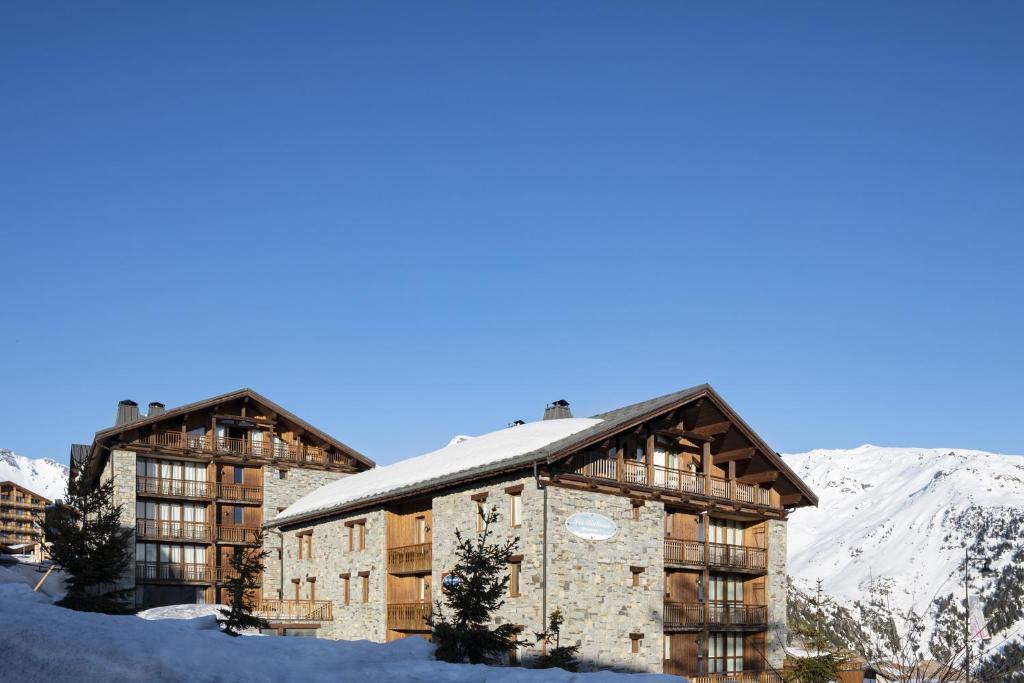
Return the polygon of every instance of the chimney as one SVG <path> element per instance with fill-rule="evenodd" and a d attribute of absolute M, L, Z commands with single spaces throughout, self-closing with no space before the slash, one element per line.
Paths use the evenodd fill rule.
<path fill-rule="evenodd" d="M 139 420 L 139 413 L 138 404 L 131 400 L 123 400 L 118 403 L 115 426 L 120 426 L 135 421 Z"/>
<path fill-rule="evenodd" d="M 569 418 L 573 417 L 569 406 L 569 402 L 563 399 L 559 399 L 546 406 L 543 416 L 543 420 L 547 420 Z"/>
<path fill-rule="evenodd" d="M 165 412 L 165 404 L 158 402 L 149 402 L 148 408 L 147 417 L 152 417 L 160 415 Z"/>
<path fill-rule="evenodd" d="M 524 421 L 520 419 L 518 419 L 513 421 L 513 422 L 509 424 L 509 427 L 517 427 L 525 425 Z"/>

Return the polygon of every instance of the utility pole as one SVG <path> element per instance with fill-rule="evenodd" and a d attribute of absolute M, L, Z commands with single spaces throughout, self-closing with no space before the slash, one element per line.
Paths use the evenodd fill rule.
<path fill-rule="evenodd" d="M 965 562 L 964 566 L 965 574 L 965 621 L 964 625 L 965 643 L 965 665 L 966 683 L 970 683 L 971 648 L 969 588 L 969 550 L 965 547 Z"/>

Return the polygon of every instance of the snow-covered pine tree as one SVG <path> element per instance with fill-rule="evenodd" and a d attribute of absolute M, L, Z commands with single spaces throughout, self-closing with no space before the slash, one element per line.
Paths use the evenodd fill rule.
<path fill-rule="evenodd" d="M 519 543 L 519 537 L 500 543 L 489 543 L 488 539 L 492 534 L 491 526 L 498 520 L 497 508 L 493 508 L 484 514 L 483 528 L 475 538 L 466 538 L 456 529 L 456 563 L 451 572 L 456 579 L 447 581 L 444 587 L 444 607 L 439 599 L 428 622 L 432 629 L 433 640 L 438 645 L 434 656 L 439 660 L 456 663 L 496 664 L 519 644 L 517 627 L 512 624 L 502 624 L 492 628 L 490 624 L 492 613 L 503 604 L 509 581 L 508 563 Z"/>
<path fill-rule="evenodd" d="M 555 609 L 549 614 L 548 626 L 545 632 L 536 634 L 538 644 L 543 644 L 549 647 L 553 642 L 555 646 L 547 650 L 534 662 L 534 668 L 559 668 L 572 672 L 576 672 L 579 666 L 578 655 L 580 645 L 560 646 L 560 633 L 561 627 L 564 622 L 564 617 L 560 609 Z"/>
<path fill-rule="evenodd" d="M 263 546 L 265 535 L 262 529 L 256 532 L 251 540 L 231 557 L 230 562 L 232 577 L 222 585 L 225 591 L 230 597 L 228 608 L 222 608 L 218 611 L 224 618 L 218 620 L 225 633 L 231 636 L 239 636 L 242 630 L 266 628 L 269 623 L 254 613 L 253 596 L 260 586 L 260 579 L 265 567 L 264 559 L 270 554 Z"/>
<path fill-rule="evenodd" d="M 114 613 L 126 613 L 132 611 L 128 601 L 131 589 L 119 588 L 118 584 L 129 569 L 133 559 L 131 544 L 132 529 L 124 527 L 121 522 L 121 506 L 113 504 L 114 487 L 112 481 L 93 486 L 84 473 L 89 471 L 88 462 L 77 477 L 70 478 L 64 505 L 54 507 L 46 523 L 46 537 L 50 545 L 48 553 L 55 566 L 66 574 L 66 595 L 56 604 L 79 611 Z"/>

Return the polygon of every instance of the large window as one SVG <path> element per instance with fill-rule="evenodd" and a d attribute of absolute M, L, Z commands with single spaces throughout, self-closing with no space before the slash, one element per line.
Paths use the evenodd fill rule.
<path fill-rule="evenodd" d="M 520 527 L 522 522 L 522 498 L 521 493 L 515 493 L 509 495 L 510 503 L 510 523 L 511 527 L 516 528 Z"/>
<path fill-rule="evenodd" d="M 743 535 L 743 523 L 737 520 L 728 519 L 710 518 L 710 534 L 709 538 L 710 542 L 715 543 L 738 545 L 742 545 L 744 540 Z"/>
<path fill-rule="evenodd" d="M 743 634 L 728 634 L 718 633 L 710 635 L 708 642 L 707 668 L 706 673 L 737 673 L 743 671 L 744 656 L 743 649 Z"/>
<path fill-rule="evenodd" d="M 710 582 L 708 594 L 708 600 L 712 602 L 743 602 L 743 578 L 737 575 L 726 575 L 712 574 L 710 577 Z"/>

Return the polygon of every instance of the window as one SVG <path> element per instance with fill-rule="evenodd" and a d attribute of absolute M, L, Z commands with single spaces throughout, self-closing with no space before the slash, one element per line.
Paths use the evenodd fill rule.
<path fill-rule="evenodd" d="M 243 468 L 236 466 L 234 469 L 234 477 L 233 482 L 236 484 L 243 484 Z"/>
<path fill-rule="evenodd" d="M 353 551 L 357 550 L 361 551 L 365 549 L 365 529 L 366 519 L 352 520 L 345 523 L 348 528 L 348 547 L 349 551 Z"/>
<path fill-rule="evenodd" d="M 630 569 L 632 577 L 632 587 L 636 588 L 641 586 L 640 578 L 645 568 L 638 566 L 631 566 Z"/>
<path fill-rule="evenodd" d="M 515 556 L 511 558 L 508 566 L 509 570 L 509 586 L 508 588 L 510 597 L 518 597 L 520 594 L 520 583 L 522 556 Z"/>
<path fill-rule="evenodd" d="M 665 633 L 664 640 L 664 646 L 663 659 L 667 661 L 672 659 L 671 635 Z"/>
<path fill-rule="evenodd" d="M 521 493 L 514 493 L 509 495 L 510 503 L 510 510 L 509 514 L 511 527 L 516 528 L 521 527 Z"/>
<path fill-rule="evenodd" d="M 718 543 L 736 545 L 743 545 L 744 540 L 743 535 L 743 523 L 737 520 L 712 518 L 710 520 L 710 531 L 709 540 L 713 543 Z"/>
<path fill-rule="evenodd" d="M 422 544 L 427 542 L 427 525 L 425 516 L 418 516 L 415 518 L 416 522 L 416 528 L 417 542 Z"/>
<path fill-rule="evenodd" d="M 308 559 L 313 559 L 313 532 L 309 531 L 305 536 L 307 546 L 306 551 L 306 555 Z"/>
<path fill-rule="evenodd" d="M 477 531 L 483 531 L 486 525 L 486 514 L 484 502 L 478 501 L 475 502 L 476 508 L 476 527 Z"/>
<path fill-rule="evenodd" d="M 279 479 L 283 480 L 287 478 L 288 471 L 285 469 L 279 469 L 278 472 Z"/>
<path fill-rule="evenodd" d="M 644 505 L 644 501 L 639 499 L 634 499 L 631 501 L 632 509 L 632 516 L 633 520 L 641 520 L 641 509 Z"/>
<path fill-rule="evenodd" d="M 426 577 L 420 575 L 417 579 L 417 594 L 419 602 L 425 602 L 428 600 L 427 581 Z"/>
<path fill-rule="evenodd" d="M 297 559 L 301 560 L 304 559 L 303 554 L 304 547 L 303 538 L 301 534 L 297 534 L 297 540 L 298 544 L 297 553 Z"/>
<path fill-rule="evenodd" d="M 360 576 L 362 580 L 362 603 L 369 603 L 369 572 L 360 572 Z"/>
<path fill-rule="evenodd" d="M 350 574 L 346 573 L 347 574 L 341 574 L 340 577 L 342 581 L 342 596 L 343 604 L 347 605 L 350 604 Z"/>
<path fill-rule="evenodd" d="M 300 594 L 301 588 L 300 583 L 300 579 L 294 577 L 292 580 L 294 588 L 294 600 L 299 602 L 300 598 Z"/>
<path fill-rule="evenodd" d="M 243 509 L 239 506 L 235 506 L 233 509 L 233 523 L 236 525 L 241 525 L 243 522 Z"/>
<path fill-rule="evenodd" d="M 636 654 L 640 653 L 640 648 L 642 644 L 643 634 L 639 633 L 630 633 L 631 645 L 631 653 Z"/>
<path fill-rule="evenodd" d="M 743 636 L 739 634 L 731 634 L 717 633 L 710 636 L 708 642 L 707 673 L 736 673 L 743 671 Z"/>
<path fill-rule="evenodd" d="M 307 577 L 307 581 L 309 584 L 309 601 L 316 601 L 316 577 Z"/>

